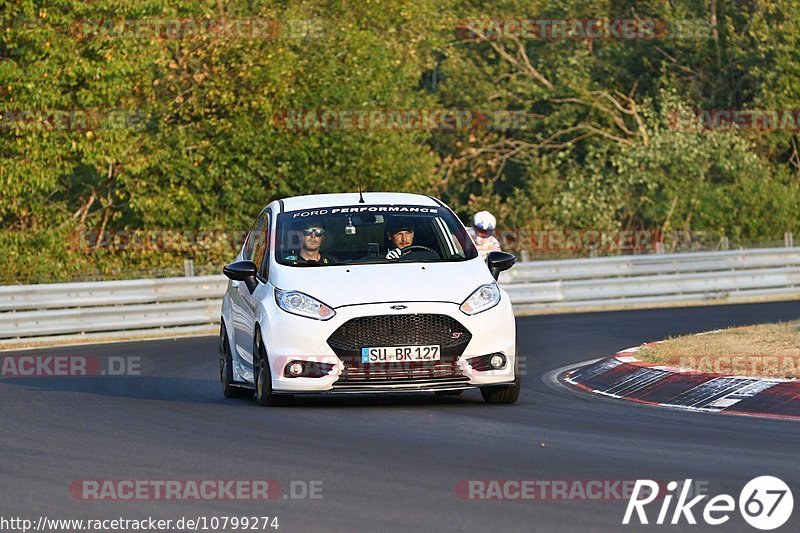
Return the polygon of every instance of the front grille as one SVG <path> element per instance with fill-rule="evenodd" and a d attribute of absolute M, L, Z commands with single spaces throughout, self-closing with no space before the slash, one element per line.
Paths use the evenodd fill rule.
<path fill-rule="evenodd" d="M 443 380 L 463 377 L 457 360 L 471 340 L 471 333 L 456 320 L 446 315 L 424 314 L 407 314 L 403 315 L 385 315 L 355 318 L 342 325 L 328 339 L 328 344 L 344 363 L 344 370 L 337 384 L 369 381 L 408 380 Z M 361 347 L 414 346 L 418 345 L 438 345 L 442 348 L 440 361 L 366 364 L 361 363 Z"/>
<path fill-rule="evenodd" d="M 471 335 L 466 328 L 450 316 L 431 314 L 406 314 L 404 315 L 383 315 L 354 318 L 339 327 L 329 338 L 327 342 L 337 355 L 359 355 L 362 347 L 400 346 L 441 345 L 442 353 L 461 355 L 471 339 Z"/>

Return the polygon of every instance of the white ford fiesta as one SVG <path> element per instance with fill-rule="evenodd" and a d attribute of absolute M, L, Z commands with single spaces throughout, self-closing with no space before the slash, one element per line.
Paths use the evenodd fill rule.
<path fill-rule="evenodd" d="M 222 306 L 219 344 L 220 376 L 225 397 L 254 395 L 261 406 L 286 403 L 293 395 L 311 393 L 371 393 L 429 391 L 441 394 L 455 394 L 478 387 L 487 403 L 514 403 L 519 396 L 520 380 L 514 316 L 508 294 L 495 282 L 500 272 L 514 265 L 514 255 L 492 251 L 484 262 L 460 221 L 446 205 L 433 197 L 396 193 L 347 193 L 302 196 L 273 201 L 258 215 L 235 262 L 223 268 L 229 282 Z"/>

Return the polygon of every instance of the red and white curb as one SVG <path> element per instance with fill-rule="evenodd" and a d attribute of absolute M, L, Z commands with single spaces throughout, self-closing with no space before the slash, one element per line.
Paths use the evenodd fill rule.
<path fill-rule="evenodd" d="M 639 348 L 630 348 L 615 355 L 569 372 L 563 380 L 583 390 L 605 396 L 648 404 L 708 412 L 717 412 L 800 419 L 800 380 L 731 376 L 691 371 L 674 367 L 656 365 L 640 361 L 633 356 Z"/>

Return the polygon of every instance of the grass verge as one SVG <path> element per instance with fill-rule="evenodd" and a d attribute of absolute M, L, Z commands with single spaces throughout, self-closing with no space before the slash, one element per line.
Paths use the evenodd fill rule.
<path fill-rule="evenodd" d="M 800 378 L 800 321 L 787 322 L 732 328 L 694 335 L 671 338 L 659 343 L 642 347 L 636 355 L 638 359 L 646 362 L 717 374 L 774 378 Z"/>

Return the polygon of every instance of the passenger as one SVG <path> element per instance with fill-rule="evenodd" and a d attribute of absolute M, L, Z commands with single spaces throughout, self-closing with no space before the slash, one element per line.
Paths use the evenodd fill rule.
<path fill-rule="evenodd" d="M 316 265 L 327 265 L 333 263 L 333 259 L 321 253 L 321 248 L 324 241 L 325 228 L 323 222 L 316 220 L 309 220 L 302 230 L 302 243 L 299 253 L 294 253 L 284 258 L 284 261 L 290 264 L 311 266 Z"/>

